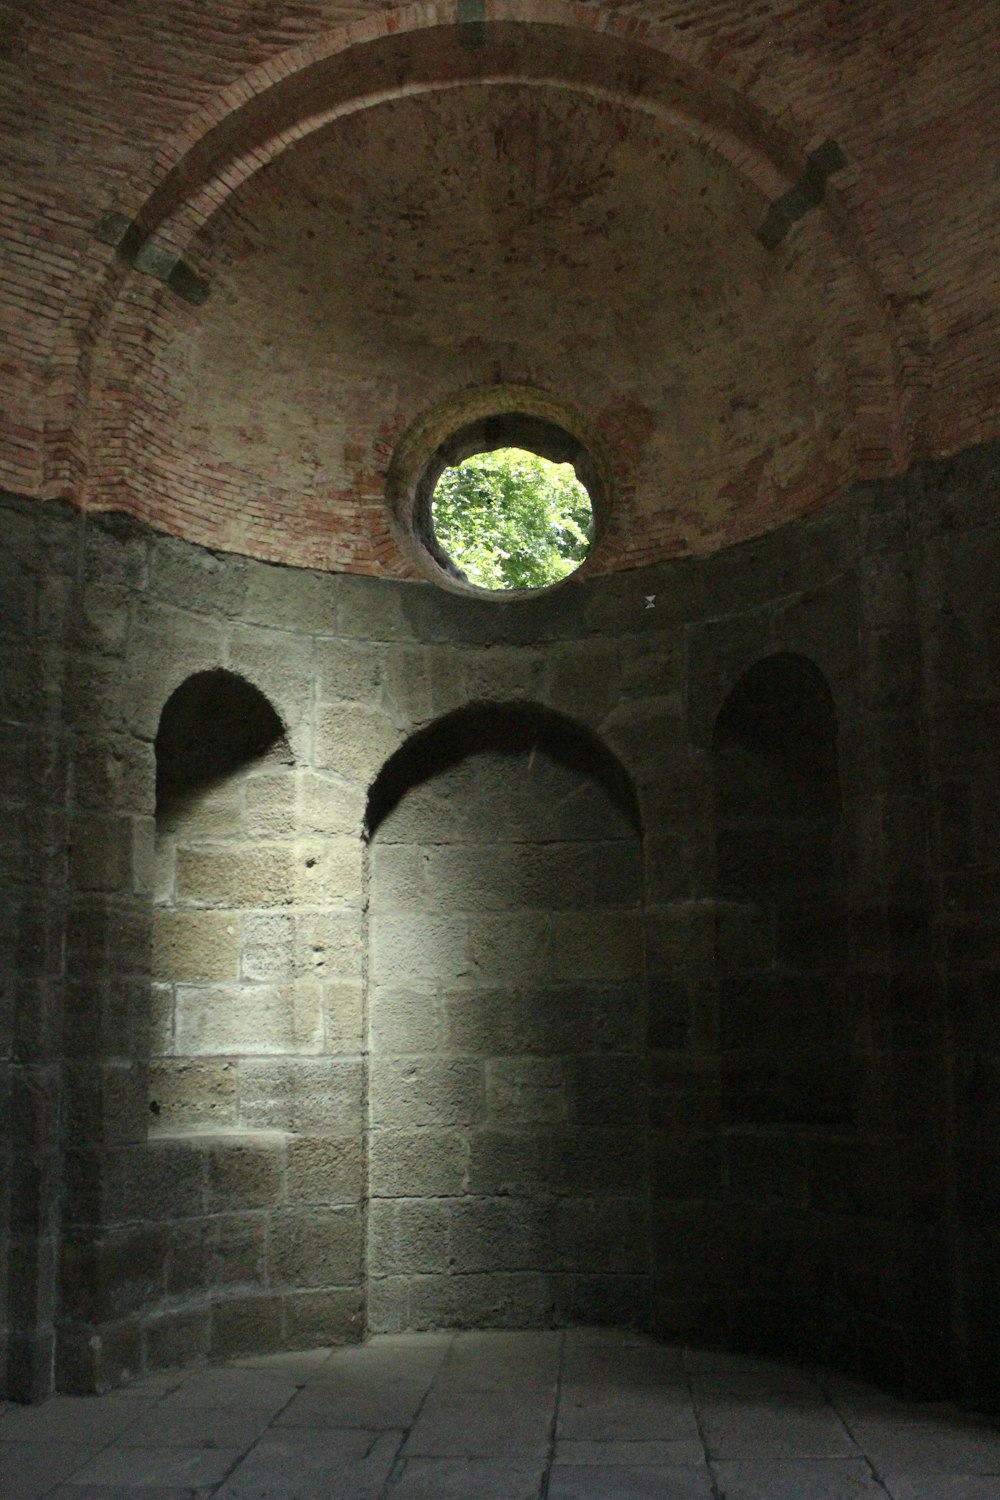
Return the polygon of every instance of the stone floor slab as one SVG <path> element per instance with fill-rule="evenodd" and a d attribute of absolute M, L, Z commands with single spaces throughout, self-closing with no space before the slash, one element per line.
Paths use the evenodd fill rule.
<path fill-rule="evenodd" d="M 702 1442 L 697 1438 L 672 1440 L 617 1440 L 599 1441 L 580 1439 L 569 1439 L 556 1442 L 554 1462 L 558 1465 L 652 1466 L 657 1465 L 696 1464 L 703 1462 L 705 1456 Z"/>
<path fill-rule="evenodd" d="M 745 1461 L 713 1465 L 719 1490 L 729 1500 L 885 1500 L 885 1491 L 873 1478 L 869 1465 L 862 1459 L 838 1459 L 840 1460 Z"/>
<path fill-rule="evenodd" d="M 864 1420 L 853 1423 L 852 1429 L 862 1449 L 880 1472 L 893 1471 L 900 1474 L 996 1475 L 996 1493 L 1000 1497 L 1000 1431 L 979 1421 L 940 1417 L 910 1422 L 902 1418 L 883 1418 L 876 1421 Z"/>
<path fill-rule="evenodd" d="M 77 1483 L 71 1481 L 45 1493 L 44 1500 L 209 1500 L 216 1489 L 214 1485 L 198 1487 L 184 1486 L 114 1486 Z"/>
<path fill-rule="evenodd" d="M 879 1387 L 837 1375 L 825 1374 L 816 1381 L 836 1409 L 846 1414 L 876 1418 L 883 1416 L 900 1416 L 911 1419 L 925 1408 L 921 1405 L 904 1401 Z"/>
<path fill-rule="evenodd" d="M 858 1448 L 836 1413 L 819 1402 L 805 1406 L 788 1398 L 773 1397 L 766 1400 L 712 1399 L 695 1403 L 710 1457 L 723 1461 L 739 1458 L 774 1459 L 818 1459 L 859 1457 Z"/>
<path fill-rule="evenodd" d="M 563 1335 L 566 1348 L 578 1345 L 611 1344 L 618 1346 L 632 1345 L 632 1346 L 661 1348 L 674 1347 L 661 1344 L 646 1333 L 637 1330 L 604 1325 L 581 1325 L 565 1329 Z"/>
<path fill-rule="evenodd" d="M 363 1345 L 341 1346 L 382 1350 L 396 1349 L 408 1352 L 418 1350 L 426 1351 L 433 1350 L 446 1351 L 456 1340 L 467 1336 L 464 1332 L 452 1330 L 437 1330 L 396 1333 L 376 1334 Z"/>
<path fill-rule="evenodd" d="M 707 1400 L 732 1397 L 748 1400 L 761 1399 L 790 1400 L 803 1403 L 822 1404 L 826 1398 L 817 1381 L 806 1373 L 777 1369 L 772 1372 L 737 1370 L 695 1371 L 690 1377 L 690 1387 L 696 1398 Z"/>
<path fill-rule="evenodd" d="M 285 1373 L 228 1366 L 201 1369 L 164 1398 L 164 1403 L 177 1407 L 219 1407 L 241 1412 L 260 1411 L 272 1414 L 281 1409 L 294 1395 L 302 1384 Z"/>
<path fill-rule="evenodd" d="M 454 1387 L 462 1391 L 504 1391 L 531 1388 L 547 1389 L 555 1386 L 560 1366 L 561 1341 L 558 1334 L 495 1334 L 476 1335 L 464 1334 L 457 1338 L 440 1368 L 438 1380 L 442 1386 Z"/>
<path fill-rule="evenodd" d="M 150 1400 L 157 1400 L 176 1389 L 188 1379 L 192 1373 L 190 1369 L 183 1370 L 174 1368 L 166 1371 L 159 1371 L 139 1377 L 128 1384 L 124 1392 L 129 1398 L 146 1398 Z"/>
<path fill-rule="evenodd" d="M 327 1346 L 314 1349 L 298 1351 L 283 1351 L 267 1355 L 247 1356 L 230 1361 L 233 1368 L 256 1369 L 275 1374 L 287 1376 L 296 1381 L 312 1378 L 343 1348 L 352 1348 L 357 1346 Z"/>
<path fill-rule="evenodd" d="M 245 1450 L 257 1439 L 269 1424 L 270 1418 L 266 1411 L 237 1412 L 227 1407 L 168 1407 L 159 1402 L 115 1440 L 118 1447 L 144 1447 L 173 1446 L 236 1449 Z"/>
<path fill-rule="evenodd" d="M 685 1347 L 682 1351 L 683 1362 L 688 1372 L 719 1370 L 757 1371 L 772 1375 L 777 1372 L 802 1370 L 802 1366 L 793 1362 L 784 1362 L 780 1360 L 772 1360 L 731 1351 Z"/>
<path fill-rule="evenodd" d="M 179 1487 L 196 1488 L 219 1484 L 242 1456 L 242 1450 L 191 1448 L 164 1445 L 146 1448 L 109 1446 L 105 1448 L 81 1468 L 72 1478 L 84 1484 L 129 1487 Z"/>
<path fill-rule="evenodd" d="M 580 1345 L 566 1349 L 563 1367 L 563 1378 L 572 1381 L 636 1385 L 686 1385 L 687 1377 L 682 1364 L 679 1350 L 650 1348 L 642 1345 L 605 1344 L 601 1345 Z"/>
<path fill-rule="evenodd" d="M 882 1476 L 885 1487 L 892 1500 L 996 1500 L 1000 1492 L 1000 1484 L 996 1476 L 975 1475 L 922 1474 L 908 1475 L 890 1473 Z"/>
<path fill-rule="evenodd" d="M 481 1353 L 491 1358 L 500 1358 L 505 1355 L 520 1360 L 547 1356 L 558 1358 L 563 1339 L 562 1331 L 552 1330 L 465 1330 L 454 1334 L 451 1347 L 453 1355 Z"/>
<path fill-rule="evenodd" d="M 379 1500 L 395 1461 L 403 1433 L 376 1436 L 354 1432 L 329 1432 L 312 1430 L 305 1439 L 301 1431 L 267 1434 L 250 1452 L 217 1493 L 217 1500 Z M 360 1453 L 360 1439 L 367 1437 L 367 1447 Z"/>
<path fill-rule="evenodd" d="M 401 1474 L 389 1489 L 390 1500 L 539 1500 L 546 1465 L 541 1461 L 531 1465 L 521 1465 L 495 1461 L 448 1458 L 419 1458 L 406 1461 Z"/>
<path fill-rule="evenodd" d="M 557 1435 L 559 1439 L 581 1438 L 593 1440 L 669 1440 L 698 1437 L 698 1430 L 693 1408 L 686 1392 L 643 1387 L 626 1390 L 603 1387 L 597 1393 L 585 1387 L 568 1387 L 563 1392 L 558 1418 Z"/>
<path fill-rule="evenodd" d="M 98 1397 L 59 1397 L 35 1407 L 0 1405 L 0 1500 L 454 1500 L 649 1500 L 709 1500 L 710 1494 L 740 1500 L 1000 1500 L 1000 1430 L 946 1405 L 906 1403 L 862 1384 L 788 1364 L 666 1348 L 647 1338 L 604 1329 L 557 1333 L 457 1333 L 380 1337 L 367 1345 L 299 1352 L 154 1375 L 126 1391 Z"/>
<path fill-rule="evenodd" d="M 347 1347 L 334 1351 L 319 1373 L 318 1378 L 335 1380 L 349 1373 L 360 1375 L 366 1373 L 373 1378 L 377 1376 L 400 1381 L 429 1381 L 437 1372 L 448 1354 L 454 1335 L 446 1341 L 415 1336 L 419 1341 L 411 1346 L 400 1340 L 386 1336 L 382 1336 L 364 1345 Z"/>
<path fill-rule="evenodd" d="M 36 1500 L 82 1468 L 93 1455 L 94 1448 L 85 1444 L 48 1441 L 38 1442 L 2 1441 L 0 1445 L 0 1493 L 4 1500 Z"/>
<path fill-rule="evenodd" d="M 101 1397 L 85 1396 L 56 1396 L 38 1405 L 10 1407 L 0 1421 L 0 1439 L 25 1442 L 80 1442 L 95 1448 L 116 1438 L 149 1412 L 149 1400 L 115 1393 Z"/>
<path fill-rule="evenodd" d="M 553 1468 L 548 1493 L 548 1500 L 713 1500 L 712 1481 L 705 1465 L 663 1467 L 623 1466 L 561 1466 Z"/>
<path fill-rule="evenodd" d="M 350 1394 L 363 1394 L 376 1392 L 382 1389 L 401 1386 L 427 1388 L 439 1375 L 436 1367 L 426 1367 L 400 1362 L 371 1364 L 333 1361 L 314 1377 L 303 1383 L 308 1390 Z"/>
<path fill-rule="evenodd" d="M 554 1392 L 551 1402 L 540 1403 L 531 1392 L 521 1398 L 498 1392 L 438 1395 L 432 1390 L 408 1440 L 406 1456 L 492 1458 L 534 1457 L 547 1449 L 554 1406 Z"/>
<path fill-rule="evenodd" d="M 384 1385 L 365 1392 L 345 1392 L 323 1385 L 312 1385 L 300 1392 L 275 1419 L 275 1427 L 312 1427 L 361 1428 L 371 1430 L 409 1428 L 426 1394 L 425 1386 Z"/>

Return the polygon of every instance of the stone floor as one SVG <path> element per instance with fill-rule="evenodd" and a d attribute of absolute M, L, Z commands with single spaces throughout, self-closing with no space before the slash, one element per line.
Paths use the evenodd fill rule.
<path fill-rule="evenodd" d="M 597 1329 L 563 1333 L 457 1333 L 374 1338 L 366 1347 L 310 1351 L 158 1375 L 101 1398 L 58 1397 L 38 1407 L 0 1407 L 0 1497 L 12 1500 L 192 1500 L 545 1500 L 886 1500 L 1000 1500 L 1000 1431 L 947 1407 L 906 1404 L 841 1378 L 783 1365 L 665 1347 L 640 1336 Z"/>

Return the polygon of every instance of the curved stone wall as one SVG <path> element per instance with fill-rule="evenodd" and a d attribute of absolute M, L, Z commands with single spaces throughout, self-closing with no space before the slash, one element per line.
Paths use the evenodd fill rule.
<path fill-rule="evenodd" d="M 634 787 L 642 831 L 641 954 L 648 1089 L 631 1100 L 650 1170 L 650 1326 L 668 1337 L 791 1349 L 914 1388 L 982 1394 L 995 1374 L 994 1295 L 985 1269 L 994 1239 L 989 1006 L 998 948 L 982 880 L 994 868 L 995 712 L 996 453 L 988 449 L 847 495 L 821 516 L 725 554 L 566 587 L 502 607 L 416 585 L 292 570 L 210 553 L 126 522 L 10 500 L 4 510 L 13 580 L 4 600 L 8 650 L 4 713 L 12 773 L 4 796 L 14 858 L 4 867 L 14 985 L 2 1063 L 8 1092 L 7 1390 L 37 1395 L 54 1376 L 61 1389 L 95 1389 L 157 1364 L 362 1334 L 378 1321 L 364 1256 L 378 1229 L 368 1202 L 370 1173 L 387 1171 L 384 1144 L 371 1135 L 366 1076 L 387 993 L 419 1020 L 421 990 L 365 932 L 368 909 L 380 921 L 379 863 L 389 819 L 365 851 L 368 788 L 407 738 L 467 704 L 529 704 L 578 724 L 619 762 Z M 761 660 L 792 654 L 823 675 L 836 718 L 840 922 L 817 942 L 836 949 L 852 1081 L 850 1115 L 781 1136 L 735 1131 L 726 1116 L 726 984 L 758 949 L 758 912 L 720 888 L 713 740 L 726 700 Z M 208 798 L 177 862 L 171 899 L 200 937 L 161 943 L 155 961 L 186 993 L 187 1057 L 206 1067 L 177 1131 L 151 1131 L 150 1063 L 158 1042 L 151 986 L 156 892 L 155 741 L 165 703 L 195 673 L 243 677 L 274 705 L 289 747 L 272 775 L 265 762 Z M 623 934 L 640 916 L 629 861 L 628 897 L 578 909 L 547 956 L 546 982 L 576 984 L 583 953 L 598 985 L 634 982 L 618 965 Z M 745 993 L 739 1021 L 750 1052 L 766 1050 L 773 1015 Z M 611 869 L 593 870 L 583 845 L 565 864 L 566 890 L 589 896 Z M 451 911 L 483 894 L 474 882 L 436 892 L 423 874 L 425 898 Z M 230 1111 L 205 1127 L 204 1102 L 214 1088 Z M 252 996 L 252 1034 L 229 1023 Z M 379 1236 L 380 1275 L 398 1252 Z M 183 966 L 231 964 L 224 978 Z"/>

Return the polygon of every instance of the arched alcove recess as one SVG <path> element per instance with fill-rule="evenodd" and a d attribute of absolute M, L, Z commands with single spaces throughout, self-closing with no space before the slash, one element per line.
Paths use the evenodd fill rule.
<path fill-rule="evenodd" d="M 640 829 L 634 793 L 625 771 L 596 737 L 573 721 L 535 705 L 478 703 L 452 713 L 411 738 L 386 765 L 370 792 L 369 1091 L 369 1324 L 373 1331 L 428 1326 L 533 1326 L 576 1321 L 646 1322 L 648 1295 L 648 1239 Z"/>
<path fill-rule="evenodd" d="M 263 1047 L 266 1053 L 288 1046 L 293 1016 L 285 1016 L 266 966 L 267 936 L 281 919 L 273 914 L 291 901 L 291 869 L 280 844 L 268 841 L 265 808 L 290 807 L 291 759 L 283 725 L 268 699 L 243 677 L 221 669 L 196 673 L 179 686 L 164 705 L 156 738 L 156 881 L 153 934 L 154 1017 L 150 1086 L 151 1128 L 235 1126 L 239 1123 L 238 1059 Z"/>
<path fill-rule="evenodd" d="M 754 1126 L 843 1124 L 851 1119 L 849 1076 L 846 1064 L 843 977 L 846 933 L 840 867 L 841 798 L 838 778 L 834 705 L 822 674 L 806 659 L 789 653 L 772 656 L 754 666 L 732 690 L 717 720 L 713 741 L 717 894 L 721 903 L 735 903 L 750 911 L 746 944 L 720 955 L 720 1022 L 723 1057 L 723 1105 L 726 1124 Z"/>
<path fill-rule="evenodd" d="M 829 1141 L 853 1132 L 855 1079 L 849 1040 L 847 980 L 847 928 L 842 867 L 842 816 L 834 703 L 822 673 L 804 657 L 784 652 L 759 661 L 733 687 L 717 719 L 712 744 L 715 815 L 717 923 L 716 964 L 724 1189 L 731 1209 L 745 1220 L 740 1240 L 741 1284 L 734 1284 L 729 1326 L 737 1339 L 794 1344 L 811 1300 L 819 1306 L 831 1298 L 830 1278 L 819 1269 L 830 1250 L 813 1181 L 824 1172 Z"/>

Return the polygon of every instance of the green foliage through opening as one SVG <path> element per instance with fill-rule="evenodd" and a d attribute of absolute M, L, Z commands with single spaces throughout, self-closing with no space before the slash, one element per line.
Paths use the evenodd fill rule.
<path fill-rule="evenodd" d="M 473 585 L 492 590 L 536 588 L 552 584 L 572 573 L 586 557 L 593 537 L 593 513 L 587 489 L 576 478 L 572 464 L 557 464 L 524 449 L 506 448 L 473 456 L 442 472 L 433 496 L 433 525 L 437 542 Z"/>

